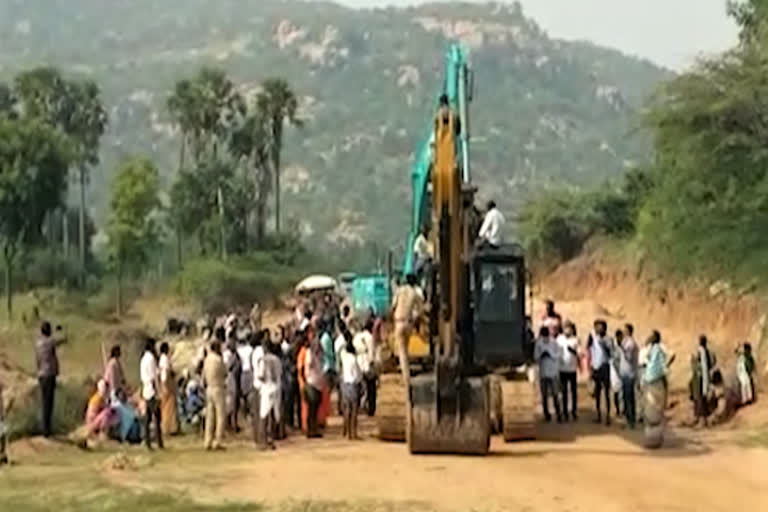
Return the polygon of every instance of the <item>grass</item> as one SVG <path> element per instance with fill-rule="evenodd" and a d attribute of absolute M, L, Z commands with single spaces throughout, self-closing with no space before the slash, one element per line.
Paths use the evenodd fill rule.
<path fill-rule="evenodd" d="M 153 480 L 153 490 L 138 489 L 115 484 L 116 478 L 114 473 L 111 480 L 102 469 L 106 455 L 102 453 L 85 453 L 72 448 L 52 449 L 27 457 L 18 465 L 0 469 L 0 510 L 19 512 L 86 512 L 90 511 L 111 512 L 122 512 L 128 510 L 147 512 L 424 512 L 431 509 L 425 505 L 418 503 L 355 501 L 321 501 L 289 500 L 268 504 L 230 500 L 226 497 L 215 497 L 216 502 L 211 502 L 209 488 L 205 493 L 208 497 L 206 503 L 193 493 L 185 493 L 167 488 Z M 194 471 L 189 472 L 190 485 L 196 476 Z M 222 475 L 234 469 L 221 467 Z M 209 484 L 201 482 L 204 487 Z"/>
<path fill-rule="evenodd" d="M 744 446 L 755 447 L 759 447 L 768 448 L 768 424 L 751 432 L 745 436 L 742 443 Z"/>

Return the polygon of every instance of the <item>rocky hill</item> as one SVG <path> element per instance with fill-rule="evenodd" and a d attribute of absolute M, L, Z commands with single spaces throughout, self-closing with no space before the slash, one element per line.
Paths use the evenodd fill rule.
<path fill-rule="evenodd" d="M 461 40 L 471 49 L 477 88 L 472 117 L 476 177 L 483 197 L 495 196 L 508 211 L 533 187 L 561 182 L 582 186 L 601 181 L 644 159 L 649 146 L 634 130 L 635 113 L 645 97 L 666 72 L 647 62 L 585 43 L 550 39 L 516 4 L 438 4 L 406 9 L 351 10 L 331 3 L 267 0 L 246 2 L 241 0 L 6 0 L 0 4 L 0 80 L 10 80 L 17 71 L 40 64 L 54 64 L 68 72 L 92 77 L 102 85 L 110 114 L 110 129 L 103 145 L 103 162 L 91 185 L 97 219 L 107 201 L 105 190 L 117 160 L 122 154 L 149 154 L 160 164 L 167 182 L 173 178 L 178 140 L 165 108 L 165 98 L 176 80 L 194 73 L 202 64 L 226 69 L 245 91 L 253 90 L 262 78 L 278 75 L 287 78 L 301 97 L 301 115 L 307 123 L 301 131 L 291 131 L 286 143 L 285 202 L 288 216 L 298 218 L 305 233 L 332 243 L 357 243 L 369 239 L 391 244 L 402 240 L 409 202 L 409 164 L 414 149 L 424 137 L 442 71 L 443 54 L 449 40 Z"/>

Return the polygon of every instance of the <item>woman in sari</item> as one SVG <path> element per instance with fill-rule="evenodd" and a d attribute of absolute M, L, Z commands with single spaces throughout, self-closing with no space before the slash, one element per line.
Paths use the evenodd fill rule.
<path fill-rule="evenodd" d="M 644 390 L 644 408 L 645 442 L 646 448 L 658 448 L 663 444 L 665 414 L 667 399 L 667 380 L 666 376 L 667 364 L 667 356 L 661 346 L 661 338 L 659 332 L 654 330 L 649 340 L 648 362 L 643 376 Z"/>
<path fill-rule="evenodd" d="M 179 427 L 177 403 L 177 389 L 175 375 L 169 355 L 169 346 L 167 342 L 161 343 L 160 352 L 159 366 L 161 385 L 160 399 L 161 413 L 161 429 L 164 435 L 175 435 L 179 433 Z"/>
<path fill-rule="evenodd" d="M 87 435 L 106 434 L 112 425 L 114 416 L 112 409 L 109 407 L 108 392 L 108 388 L 105 380 L 102 379 L 98 382 L 96 390 L 89 400 L 86 412 L 86 416 L 85 420 Z"/>
<path fill-rule="evenodd" d="M 298 334 L 300 336 L 296 360 L 299 395 L 301 402 L 300 413 L 300 426 L 303 432 L 307 433 L 308 404 L 305 393 L 306 381 L 305 371 L 306 367 L 306 360 L 308 341 L 308 332 L 305 331 Z"/>

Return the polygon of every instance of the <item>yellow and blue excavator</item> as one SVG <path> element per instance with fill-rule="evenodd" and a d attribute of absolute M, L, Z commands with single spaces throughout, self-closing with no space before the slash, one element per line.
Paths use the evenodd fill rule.
<path fill-rule="evenodd" d="M 487 454 L 494 421 L 507 441 L 534 437 L 534 388 L 525 370 L 533 353 L 526 326 L 526 267 L 522 249 L 516 244 L 493 246 L 478 244 L 479 213 L 474 204 L 476 190 L 471 178 L 469 105 L 472 99 L 473 79 L 465 48 L 453 43 L 447 51 L 444 79 L 436 111 L 427 136 L 418 153 L 412 171 L 412 218 L 403 267 L 404 275 L 416 271 L 412 249 L 418 233 L 426 227 L 427 237 L 433 249 L 433 262 L 423 278 L 425 299 L 425 319 L 410 338 L 407 361 L 398 361 L 400 372 L 409 372 L 409 379 L 401 379 L 396 373 L 381 376 L 378 418 L 379 436 L 386 441 L 406 441 L 411 453 L 442 453 Z"/>

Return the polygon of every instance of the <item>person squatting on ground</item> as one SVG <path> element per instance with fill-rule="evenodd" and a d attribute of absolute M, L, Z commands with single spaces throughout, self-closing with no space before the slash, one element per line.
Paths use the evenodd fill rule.
<path fill-rule="evenodd" d="M 539 376 L 542 405 L 545 421 L 550 422 L 552 419 L 549 409 L 549 397 L 553 402 L 556 414 L 557 422 L 562 424 L 563 420 L 558 391 L 559 367 L 559 362 L 561 358 L 559 345 L 553 340 L 547 327 L 541 327 L 539 337 L 536 342 L 535 351 L 535 360 L 539 366 Z"/>
<path fill-rule="evenodd" d="M 218 450 L 223 449 L 222 440 L 226 420 L 225 409 L 226 379 L 226 370 L 221 353 L 221 341 L 218 335 L 216 340 L 212 343 L 203 364 L 203 381 L 206 392 L 206 403 L 204 449 L 209 450 L 213 449 Z"/>
<path fill-rule="evenodd" d="M 162 423 L 159 399 L 160 379 L 157 358 L 155 353 L 156 339 L 149 337 L 145 343 L 145 350 L 140 363 L 140 377 L 142 385 L 142 397 L 145 403 L 145 441 L 148 449 L 152 451 L 152 445 L 151 441 L 152 433 L 152 424 L 154 419 L 154 429 L 157 440 L 157 444 L 160 449 L 164 447 L 163 443 L 161 423 Z"/>
<path fill-rule="evenodd" d="M 610 370 L 611 359 L 613 355 L 613 342 L 607 334 L 607 323 L 603 320 L 598 319 L 594 323 L 594 330 L 590 335 L 587 344 L 593 381 L 597 415 L 595 420 L 596 424 L 602 422 L 601 405 L 601 395 L 604 395 L 605 401 L 605 424 L 610 426 L 610 399 L 611 393 Z"/>
<path fill-rule="evenodd" d="M 570 321 L 566 321 L 564 325 L 564 332 L 559 335 L 556 340 L 560 351 L 560 362 L 559 366 L 560 388 L 562 399 L 562 406 L 563 416 L 566 421 L 569 419 L 569 395 L 570 397 L 570 418 L 575 422 L 578 418 L 578 404 L 577 375 L 579 363 L 579 342 L 576 331 L 575 325 Z"/>

